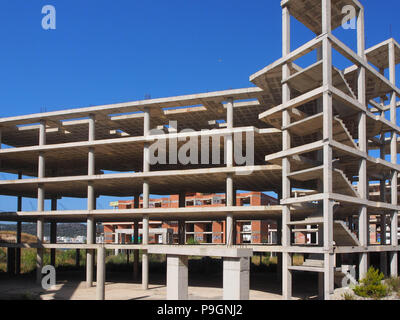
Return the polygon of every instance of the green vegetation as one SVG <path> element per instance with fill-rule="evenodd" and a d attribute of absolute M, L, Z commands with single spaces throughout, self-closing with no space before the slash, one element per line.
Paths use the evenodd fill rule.
<path fill-rule="evenodd" d="M 361 297 L 367 298 L 380 299 L 387 296 L 389 292 L 388 286 L 383 283 L 384 275 L 377 270 L 376 271 L 372 266 L 368 271 L 365 277 L 360 281 L 360 285 L 356 286 L 353 290 L 355 294 Z"/>
<path fill-rule="evenodd" d="M 22 294 L 18 300 L 40 300 L 40 296 L 36 294 L 34 294 L 30 292 L 25 292 L 27 293 Z"/>
<path fill-rule="evenodd" d="M 392 277 L 388 279 L 387 278 L 386 283 L 387 285 L 392 292 L 396 292 L 398 297 L 400 298 L 400 277 Z"/>
<path fill-rule="evenodd" d="M 56 250 L 56 264 L 57 268 L 66 269 L 75 268 L 75 264 L 76 250 Z M 34 271 L 36 267 L 36 249 L 21 249 L 21 273 L 24 274 L 30 273 Z M 6 249 L 2 248 L 0 251 L 0 271 L 6 272 L 7 264 Z M 50 264 L 50 250 L 45 250 L 44 255 L 44 265 Z M 83 266 L 86 258 L 84 250 L 80 250 L 80 265 Z"/>
<path fill-rule="evenodd" d="M 189 238 L 187 241 L 187 245 L 198 245 L 199 243 L 198 241 L 193 238 Z"/>
<path fill-rule="evenodd" d="M 353 294 L 351 293 L 349 293 L 347 292 L 343 294 L 342 297 L 344 300 L 355 300 L 355 298 Z"/>

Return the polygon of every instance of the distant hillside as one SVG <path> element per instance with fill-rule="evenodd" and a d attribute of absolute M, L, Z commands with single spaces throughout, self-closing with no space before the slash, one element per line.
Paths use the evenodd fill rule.
<path fill-rule="evenodd" d="M 70 237 L 74 238 L 78 236 L 86 236 L 86 224 L 62 223 L 58 223 L 57 226 L 57 236 L 62 237 Z M 36 223 L 23 223 L 22 228 L 22 232 L 28 234 L 32 235 L 36 235 Z M 16 224 L 0 224 L 0 231 L 16 231 Z M 50 223 L 45 223 L 44 234 L 45 238 L 50 236 Z M 97 233 L 103 233 L 103 226 L 97 225 Z"/>
<path fill-rule="evenodd" d="M 0 231 L 0 242 L 4 242 L 13 243 L 16 241 L 16 232 L 12 231 Z M 22 240 L 22 242 L 28 243 L 32 243 L 37 242 L 37 238 L 36 236 L 24 233 L 21 234 Z"/>

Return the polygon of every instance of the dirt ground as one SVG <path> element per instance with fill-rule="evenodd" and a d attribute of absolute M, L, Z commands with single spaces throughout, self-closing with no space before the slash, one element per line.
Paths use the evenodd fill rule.
<path fill-rule="evenodd" d="M 86 288 L 85 275 L 83 271 L 58 272 L 56 289 L 46 291 L 36 285 L 34 275 L 25 275 L 12 278 L 5 274 L 0 274 L 0 300 L 40 299 L 45 300 L 94 300 L 96 296 L 96 287 Z M 106 287 L 106 300 L 166 300 L 166 276 L 161 274 L 150 274 L 150 290 L 142 290 L 140 281 L 133 281 L 130 273 L 107 272 Z M 222 300 L 222 274 L 208 274 L 207 277 L 189 273 L 189 300 Z M 251 275 L 250 300 L 281 300 L 281 285 L 276 273 L 256 273 Z M 316 299 L 317 289 L 317 277 L 309 273 L 296 273 L 293 277 L 294 298 L 299 299 Z"/>

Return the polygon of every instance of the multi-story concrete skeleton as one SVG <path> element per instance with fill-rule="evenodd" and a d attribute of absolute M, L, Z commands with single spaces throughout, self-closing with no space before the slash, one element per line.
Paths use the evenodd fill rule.
<path fill-rule="evenodd" d="M 143 287 L 148 286 L 148 253 L 169 254 L 172 279 L 177 283 L 168 282 L 168 297 L 187 298 L 187 293 L 176 293 L 187 285 L 187 256 L 201 252 L 183 246 L 150 248 L 147 244 L 149 219 L 178 221 L 226 219 L 227 229 L 226 246 L 208 250 L 209 255 L 226 255 L 227 276 L 236 289 L 248 291 L 248 260 L 233 243 L 234 222 L 238 219 L 275 219 L 281 227 L 281 242 L 274 246 L 248 247 L 255 251 L 279 253 L 282 273 L 282 290 L 284 299 L 291 299 L 292 293 L 292 274 L 296 270 L 320 273 L 320 288 L 327 300 L 333 292 L 335 271 L 343 264 L 355 264 L 360 278 L 367 272 L 370 254 L 379 253 L 381 257 L 381 270 L 396 277 L 398 271 L 398 190 L 397 136 L 400 129 L 396 121 L 397 101 L 400 91 L 395 84 L 395 68 L 400 59 L 400 46 L 391 38 L 369 49 L 365 49 L 364 8 L 358 0 L 285 0 L 281 2 L 283 37 L 282 57 L 249 78 L 256 87 L 61 111 L 0 119 L 1 142 L 11 147 L 0 150 L 1 171 L 19 175 L 19 180 L 0 181 L 0 194 L 19 197 L 17 212 L 0 214 L 0 220 L 18 221 L 17 242 L 20 242 L 21 222 L 36 221 L 39 243 L 31 246 L 38 248 L 38 280 L 42 264 L 43 248 L 52 248 L 54 258 L 56 223 L 67 221 L 87 223 L 87 245 L 70 245 L 70 249 L 87 249 L 87 284 L 93 283 L 93 252 L 97 248 L 100 264 L 100 275 L 104 274 L 104 248 L 94 243 L 94 227 L 97 222 L 143 221 L 143 245 L 130 246 L 131 250 L 143 249 Z M 169 149 L 184 144 L 186 138 L 197 137 L 204 142 L 223 135 L 226 141 L 220 147 L 227 160 L 219 165 L 149 164 L 151 145 L 158 139 L 168 139 L 167 159 L 171 160 Z M 179 209 L 148 208 L 150 194 L 181 194 L 185 192 L 227 192 L 226 208 L 185 208 L 182 200 Z M 236 190 L 275 191 L 281 199 L 281 206 L 236 207 L 234 202 Z M 331 33 L 343 24 L 343 8 L 348 5 L 353 7 L 357 20 L 357 53 L 352 50 Z M 238 166 L 233 155 L 234 133 L 254 134 L 254 166 Z M 102 195 L 120 197 L 141 195 L 145 206 L 126 210 L 96 210 L 96 198 Z M 290 17 L 295 18 L 315 33 L 315 38 L 295 50 L 291 50 Z M 379 245 L 368 244 L 369 216 L 377 217 L 382 230 L 390 230 L 390 240 Z M 317 246 L 295 246 L 292 237 L 294 230 L 310 228 L 318 230 L 320 240 Z M 57 200 L 62 197 L 87 198 L 87 209 L 78 211 L 57 211 Z M 341 71 L 332 64 L 333 49 L 354 65 Z M 312 51 L 317 52 L 317 59 L 306 68 L 297 66 L 295 61 Z M 22 197 L 38 198 L 37 211 L 25 212 L 21 206 Z M 42 244 L 44 222 L 52 224 L 52 244 Z M 305 254 L 308 258 L 303 266 L 293 266 L 292 261 L 293 254 Z M 98 297 L 104 298 L 104 280 L 100 276 Z M 45 199 L 51 199 L 52 211 L 45 211 Z M 16 254 L 14 249 L 27 244 L 10 245 L 9 255 Z M 153 135 L 151 128 L 163 130 L 165 134 Z M 373 156 L 370 150 L 379 150 L 379 159 Z M 246 298 L 248 294 L 242 292 L 235 297 Z M 369 196 L 370 184 L 375 194 Z M 180 131 L 190 127 L 194 132 Z M 384 76 L 388 68 L 389 80 Z M 212 157 L 208 153 L 202 160 Z"/>

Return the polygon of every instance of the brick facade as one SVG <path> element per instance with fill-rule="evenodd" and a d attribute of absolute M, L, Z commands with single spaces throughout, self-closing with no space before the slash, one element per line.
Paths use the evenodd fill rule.
<path fill-rule="evenodd" d="M 203 222 L 189 223 L 185 225 L 186 242 L 220 244 L 225 243 L 225 221 L 215 221 Z M 251 243 L 258 244 L 271 242 L 270 230 L 276 230 L 276 221 L 237 221 L 235 231 L 237 244 L 246 243 Z M 186 207 L 218 207 L 225 206 L 225 194 L 206 194 L 196 193 L 196 194 L 186 194 Z M 237 193 L 236 206 L 251 206 L 274 205 L 278 204 L 278 200 L 261 192 Z M 169 197 L 164 197 L 150 200 L 150 208 L 158 207 L 167 208 L 179 208 L 179 195 L 172 195 Z M 104 223 L 105 242 L 112 243 L 115 241 L 114 234 L 116 229 L 134 229 L 134 223 L 120 223 L 110 224 Z M 150 229 L 171 229 L 174 235 L 173 242 L 178 244 L 178 222 L 172 222 L 150 221 Z M 134 208 L 134 200 L 128 201 L 120 201 L 110 204 L 119 209 L 130 209 Z M 121 237 L 118 241 L 128 243 L 133 241 L 133 235 L 127 235 L 122 241 Z M 157 240 L 155 235 L 149 235 L 149 243 L 156 243 Z M 144 206 L 140 197 L 139 207 Z M 141 221 L 138 226 L 141 228 Z"/>

